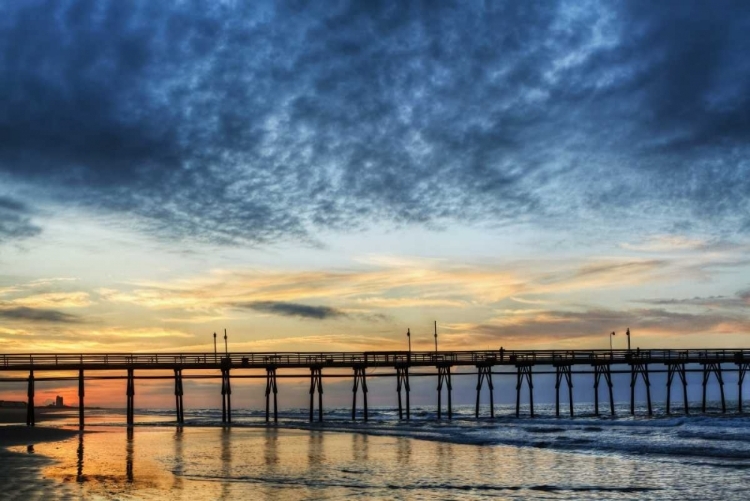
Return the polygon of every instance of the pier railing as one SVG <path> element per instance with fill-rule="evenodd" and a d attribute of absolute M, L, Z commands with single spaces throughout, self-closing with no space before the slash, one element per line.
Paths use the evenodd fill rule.
<path fill-rule="evenodd" d="M 178 366 L 214 368 L 228 365 L 232 367 L 308 367 L 312 366 L 351 367 L 362 365 L 370 367 L 392 367 L 403 363 L 412 366 L 435 366 L 439 364 L 462 365 L 512 365 L 532 363 L 542 365 L 606 363 L 610 364 L 639 362 L 652 363 L 682 362 L 687 363 L 720 363 L 750 360 L 750 349 L 689 349 L 683 350 L 663 349 L 633 350 L 495 350 L 473 351 L 387 351 L 343 352 L 271 352 L 191 353 L 97 353 L 75 354 L 0 354 L 0 370 L 13 370 L 69 368 L 103 369 L 128 367 L 145 368 L 171 368 Z"/>
<path fill-rule="evenodd" d="M 615 414 L 611 366 L 626 364 L 630 375 L 631 414 L 635 413 L 635 386 L 642 379 L 646 390 L 649 416 L 653 413 L 649 380 L 652 364 L 664 364 L 667 368 L 667 389 L 666 412 L 670 412 L 672 382 L 678 380 L 682 384 L 684 413 L 689 411 L 687 384 L 688 363 L 701 365 L 703 394 L 701 411 L 706 411 L 706 388 L 710 377 L 714 376 L 720 387 L 722 411 L 726 410 L 722 364 L 731 363 L 738 375 L 738 411 L 742 412 L 742 384 L 750 366 L 750 349 L 736 349 L 552 350 L 499 350 L 449 351 L 370 351 L 360 352 L 134 353 L 44 354 L 0 354 L 0 371 L 28 371 L 27 425 L 34 425 L 35 371 L 78 371 L 79 427 L 84 427 L 85 373 L 91 371 L 126 370 L 127 424 L 134 424 L 135 371 L 168 369 L 174 373 L 177 424 L 184 423 L 183 390 L 184 369 L 221 369 L 222 422 L 231 423 L 231 373 L 237 373 L 236 369 L 266 369 L 266 421 L 270 420 L 270 403 L 273 398 L 273 420 L 277 421 L 278 369 L 305 368 L 310 370 L 310 422 L 313 418 L 315 394 L 318 396 L 318 420 L 323 421 L 323 371 L 328 368 L 353 369 L 353 392 L 352 419 L 356 419 L 357 392 L 363 389 L 364 419 L 367 420 L 367 368 L 384 366 L 396 370 L 399 419 L 403 419 L 402 390 L 406 393 L 406 420 L 410 419 L 409 378 L 410 368 L 431 367 L 437 368 L 437 419 L 441 418 L 441 398 L 443 387 L 447 390 L 448 418 L 452 418 L 451 395 L 453 366 L 476 366 L 477 383 L 476 416 L 479 417 L 480 394 L 486 382 L 490 399 L 490 416 L 494 417 L 492 375 L 511 371 L 493 371 L 494 366 L 508 366 L 516 368 L 516 416 L 520 413 L 521 388 L 525 384 L 529 391 L 529 413 L 534 417 L 532 380 L 535 365 L 553 366 L 556 379 L 556 415 L 560 416 L 560 390 L 564 382 L 568 389 L 570 415 L 573 416 L 573 374 L 594 374 L 594 412 L 599 416 L 599 385 L 604 381 L 609 395 L 610 413 Z M 590 369 L 573 371 L 573 367 L 584 365 Z M 418 371 L 411 376 L 427 376 L 424 371 Z"/>

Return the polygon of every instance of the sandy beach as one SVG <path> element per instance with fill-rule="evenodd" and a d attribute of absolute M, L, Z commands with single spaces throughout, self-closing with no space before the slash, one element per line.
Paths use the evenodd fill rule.
<path fill-rule="evenodd" d="M 57 482 L 42 478 L 41 469 L 53 461 L 42 455 L 31 452 L 8 451 L 9 447 L 32 446 L 45 442 L 53 442 L 65 440 L 75 436 L 79 433 L 74 430 L 38 426 L 30 427 L 25 426 L 26 410 L 2 408 L 0 412 L 0 469 L 0 499 L 17 500 L 33 500 L 54 499 L 64 497 L 65 487 Z M 38 408 L 37 419 L 46 421 L 63 418 L 66 414 L 67 409 Z M 19 425 L 14 423 L 24 423 Z"/>

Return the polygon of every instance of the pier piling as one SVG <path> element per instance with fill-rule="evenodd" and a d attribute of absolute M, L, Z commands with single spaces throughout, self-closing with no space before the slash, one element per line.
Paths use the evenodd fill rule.
<path fill-rule="evenodd" d="M 35 407 L 34 403 L 35 389 L 35 382 L 34 373 L 32 369 L 29 373 L 27 395 L 28 399 L 27 406 L 27 417 L 26 422 L 27 426 L 35 426 Z"/>
<path fill-rule="evenodd" d="M 594 386 L 595 408 L 595 415 L 599 417 L 599 384 L 602 376 L 604 376 L 609 392 L 610 412 L 613 417 L 615 414 L 613 394 L 613 385 L 611 375 L 611 365 L 608 363 L 598 363 L 593 365 L 594 369 Z"/>
<path fill-rule="evenodd" d="M 702 412 L 706 413 L 707 384 L 712 373 L 715 375 L 719 385 L 721 397 L 722 413 L 726 413 L 726 408 L 724 390 L 724 385 L 720 363 L 707 362 L 701 364 L 703 368 L 703 377 Z"/>
<path fill-rule="evenodd" d="M 744 362 L 737 362 L 738 370 L 738 412 L 742 413 L 743 409 L 742 388 L 745 377 L 747 371 L 750 367 L 750 363 Z"/>
<path fill-rule="evenodd" d="M 442 407 L 441 403 L 443 383 L 445 383 L 447 388 L 448 420 L 452 419 L 452 395 L 451 372 L 451 364 L 441 364 L 437 366 L 438 372 L 438 383 L 437 390 L 438 396 L 437 415 L 437 419 L 441 419 Z"/>
<path fill-rule="evenodd" d="M 396 368 L 397 386 L 398 402 L 399 420 L 403 420 L 402 395 L 402 388 L 406 391 L 406 419 L 410 421 L 410 401 L 409 370 L 408 365 L 398 365 Z"/>
<path fill-rule="evenodd" d="M 314 405 L 314 397 L 316 390 L 318 394 L 318 404 L 319 422 L 323 422 L 323 399 L 322 376 L 322 368 L 319 366 L 312 366 L 310 369 L 311 375 L 310 398 L 310 410 L 309 419 L 311 423 L 313 421 Z"/>
<path fill-rule="evenodd" d="M 278 421 L 278 406 L 277 397 L 278 389 L 277 382 L 276 367 L 266 367 L 266 387 L 265 391 L 266 403 L 266 408 L 265 419 L 267 424 L 269 422 L 270 414 L 269 410 L 270 404 L 270 396 L 273 392 L 274 421 L 276 424 Z"/>
<path fill-rule="evenodd" d="M 562 380 L 565 379 L 568 387 L 569 399 L 569 413 L 572 418 L 574 414 L 573 397 L 573 387 L 571 369 L 571 364 L 558 364 L 556 367 L 556 383 L 555 387 L 556 391 L 556 416 L 560 417 L 560 388 Z"/>
<path fill-rule="evenodd" d="M 363 395 L 363 399 L 364 421 L 368 421 L 367 389 L 365 367 L 364 365 L 358 365 L 354 367 L 353 395 L 352 414 L 352 421 L 356 420 L 356 402 L 359 384 L 361 384 Z"/>
<path fill-rule="evenodd" d="M 648 415 L 652 417 L 653 413 L 650 389 L 650 385 L 648 363 L 640 361 L 630 363 L 631 371 L 631 408 L 630 406 L 631 415 L 635 415 L 635 388 L 639 374 L 645 383 L 647 394 Z"/>
<path fill-rule="evenodd" d="M 226 366 L 221 369 L 222 384 L 221 388 L 222 400 L 222 423 L 231 424 L 232 420 L 231 413 L 232 413 L 231 404 L 231 389 L 230 368 Z"/>
<path fill-rule="evenodd" d="M 682 384 L 683 390 L 684 410 L 685 414 L 689 413 L 688 397 L 687 392 L 687 381 L 685 364 L 680 362 L 681 363 L 671 363 L 667 364 L 668 369 L 667 388 L 666 413 L 670 415 L 671 407 L 671 388 L 675 373 L 677 374 Z"/>
<path fill-rule="evenodd" d="M 516 388 L 517 392 L 516 405 L 516 416 L 520 417 L 520 393 L 524 380 L 527 382 L 529 390 L 529 397 L 530 413 L 531 417 L 534 417 L 533 395 L 532 364 L 517 364 L 517 384 Z"/>
<path fill-rule="evenodd" d="M 182 369 L 178 369 L 174 369 L 175 381 L 175 390 L 174 390 L 176 406 L 176 422 L 179 424 L 184 424 L 184 418 L 183 395 L 183 388 Z"/>
<path fill-rule="evenodd" d="M 127 386 L 126 390 L 127 402 L 127 412 L 126 420 L 128 426 L 132 426 L 134 423 L 134 397 L 135 393 L 134 376 L 134 369 L 127 369 Z"/>
<path fill-rule="evenodd" d="M 79 409 L 79 430 L 84 430 L 84 398 L 85 394 L 84 385 L 84 370 L 80 368 L 79 372 L 78 385 Z"/>
<path fill-rule="evenodd" d="M 476 400 L 475 417 L 479 418 L 480 395 L 484 380 L 486 380 L 488 385 L 490 401 L 490 417 L 494 419 L 494 388 L 492 380 L 492 364 L 482 364 L 476 366 L 478 378 L 476 389 Z"/>

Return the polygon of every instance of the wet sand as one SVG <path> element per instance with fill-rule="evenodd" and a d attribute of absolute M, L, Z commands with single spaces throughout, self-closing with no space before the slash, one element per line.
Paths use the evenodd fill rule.
<path fill-rule="evenodd" d="M 37 422 L 59 419 L 69 417 L 79 410 L 76 408 L 63 408 L 37 407 L 35 410 L 35 418 Z M 26 421 L 26 408 L 10 408 L 0 407 L 0 424 L 21 424 L 25 425 Z"/>
<path fill-rule="evenodd" d="M 0 500 L 35 500 L 58 499 L 66 497 L 65 487 L 57 482 L 43 478 L 41 472 L 44 467 L 52 463 L 51 459 L 28 450 L 25 452 L 9 451 L 7 447 L 27 447 L 46 442 L 53 442 L 65 440 L 77 436 L 78 431 L 55 428 L 6 425 L 0 427 L 0 487 Z M 2 423 L 15 422 L 16 417 L 14 412 L 1 412 L 0 417 Z M 23 422 L 25 422 L 25 409 L 20 409 Z M 51 417 L 46 414 L 45 419 Z"/>

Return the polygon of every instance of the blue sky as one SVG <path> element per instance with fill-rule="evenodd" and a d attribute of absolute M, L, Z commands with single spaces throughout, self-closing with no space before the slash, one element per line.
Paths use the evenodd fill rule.
<path fill-rule="evenodd" d="M 232 351 L 404 349 L 408 327 L 416 348 L 430 349 L 432 322 L 438 320 L 441 348 L 609 347 L 608 332 L 630 328 L 640 347 L 746 346 L 750 321 L 750 206 L 750 96 L 750 10 L 744 2 L 563 1 L 559 2 L 316 2 L 261 2 L 27 1 L 0 5 L 0 247 L 0 352 L 212 350 L 212 333 L 228 328 Z"/>

